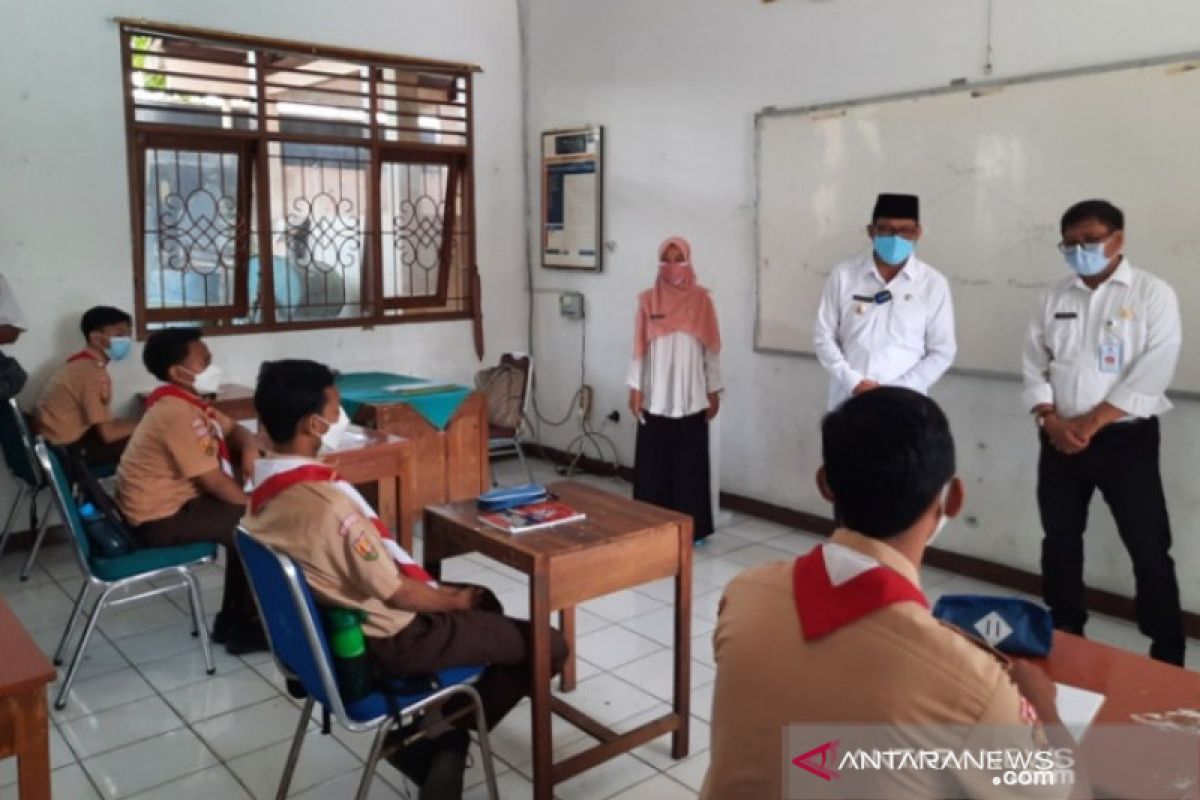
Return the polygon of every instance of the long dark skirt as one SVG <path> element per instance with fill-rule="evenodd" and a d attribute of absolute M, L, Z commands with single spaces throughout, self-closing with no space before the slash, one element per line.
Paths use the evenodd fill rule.
<path fill-rule="evenodd" d="M 634 498 L 690 515 L 694 521 L 694 539 L 699 540 L 711 535 L 714 529 L 711 498 L 708 425 L 704 411 L 678 419 L 645 413 L 645 424 L 638 424 L 634 471 Z"/>

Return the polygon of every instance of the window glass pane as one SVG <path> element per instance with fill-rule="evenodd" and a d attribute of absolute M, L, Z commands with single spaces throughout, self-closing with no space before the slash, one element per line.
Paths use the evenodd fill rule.
<path fill-rule="evenodd" d="M 236 253 L 239 228 L 237 217 L 240 159 L 238 154 L 190 150 L 147 148 L 144 152 L 144 210 L 145 303 L 147 310 L 219 307 L 234 304 Z M 248 230 L 248 220 L 243 220 L 241 230 Z"/>
<path fill-rule="evenodd" d="M 363 279 L 366 250 L 365 214 L 369 150 L 362 148 L 314 144 L 275 143 L 270 146 L 273 271 L 276 318 L 279 322 L 362 317 L 368 312 L 363 308 Z"/>
<path fill-rule="evenodd" d="M 136 34 L 129 37 L 130 54 L 129 77 L 137 122 L 252 131 L 257 125 L 257 97 L 254 52 L 183 39 Z"/>
<path fill-rule="evenodd" d="M 438 294 L 445 224 L 445 207 L 450 169 L 444 164 L 383 163 L 381 171 L 381 219 L 383 279 L 384 297 L 430 297 Z"/>

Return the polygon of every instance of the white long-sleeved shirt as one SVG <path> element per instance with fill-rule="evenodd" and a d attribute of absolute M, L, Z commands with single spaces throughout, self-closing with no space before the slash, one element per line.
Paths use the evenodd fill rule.
<path fill-rule="evenodd" d="M 6 279 L 0 273 L 0 325 L 10 325 L 23 331 L 27 330 L 24 315 L 13 294 Z"/>
<path fill-rule="evenodd" d="M 850 396 L 855 386 L 863 380 L 909 388 L 924 393 L 949 369 L 956 353 L 953 307 L 948 282 L 938 271 L 912 255 L 891 283 L 883 282 L 871 253 L 839 264 L 831 273 L 824 288 L 814 329 L 814 350 L 819 361 L 830 374 L 829 408 L 834 408 Z M 856 298 L 872 298 L 885 289 L 892 293 L 891 301 L 880 304 Z"/>
<path fill-rule="evenodd" d="M 1126 419 L 1151 417 L 1173 407 L 1164 394 L 1174 375 L 1182 340 L 1180 315 L 1176 293 L 1165 281 L 1134 267 L 1126 258 L 1108 279 L 1093 291 L 1077 275 L 1066 279 L 1045 294 L 1031 322 L 1023 351 L 1024 406 L 1029 409 L 1041 404 L 1053 403 L 1062 417 L 1082 415 L 1105 401 L 1126 412 Z M 1102 367 L 1103 355 L 1115 359 L 1115 366 Z"/>
<path fill-rule="evenodd" d="M 626 383 L 629 388 L 643 392 L 643 408 L 651 414 L 679 419 L 709 408 L 708 393 L 722 391 L 719 353 L 707 349 L 694 337 L 686 333 L 675 332 L 651 340 L 645 355 L 632 361 Z"/>

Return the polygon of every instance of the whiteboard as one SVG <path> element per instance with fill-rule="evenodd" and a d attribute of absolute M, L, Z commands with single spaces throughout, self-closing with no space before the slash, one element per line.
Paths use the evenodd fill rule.
<path fill-rule="evenodd" d="M 958 350 L 954 369 L 1017 376 L 1027 326 L 1041 292 L 1070 273 L 1057 250 L 1061 212 L 1078 200 L 1104 197 L 1126 212 L 1126 253 L 1133 264 L 1170 282 L 1180 298 L 1185 340 L 1174 389 L 1200 392 L 1200 344 L 1189 323 L 1200 315 L 1200 74 L 1193 55 L 1119 65 L 790 110 L 765 109 L 757 115 L 757 314 L 755 344 L 759 351 L 811 354 L 813 325 L 823 284 L 836 263 L 871 249 L 864 229 L 879 191 L 920 194 L 923 232 L 916 254 L 944 274 L 950 283 L 956 313 Z"/>

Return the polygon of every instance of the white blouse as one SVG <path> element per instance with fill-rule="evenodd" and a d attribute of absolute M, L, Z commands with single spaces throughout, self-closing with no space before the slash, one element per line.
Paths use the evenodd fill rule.
<path fill-rule="evenodd" d="M 678 419 L 708 409 L 708 393 L 722 391 L 719 353 L 707 349 L 694 337 L 682 331 L 651 339 L 645 357 L 632 360 L 627 379 L 628 388 L 643 391 L 643 408 L 651 414 Z"/>

